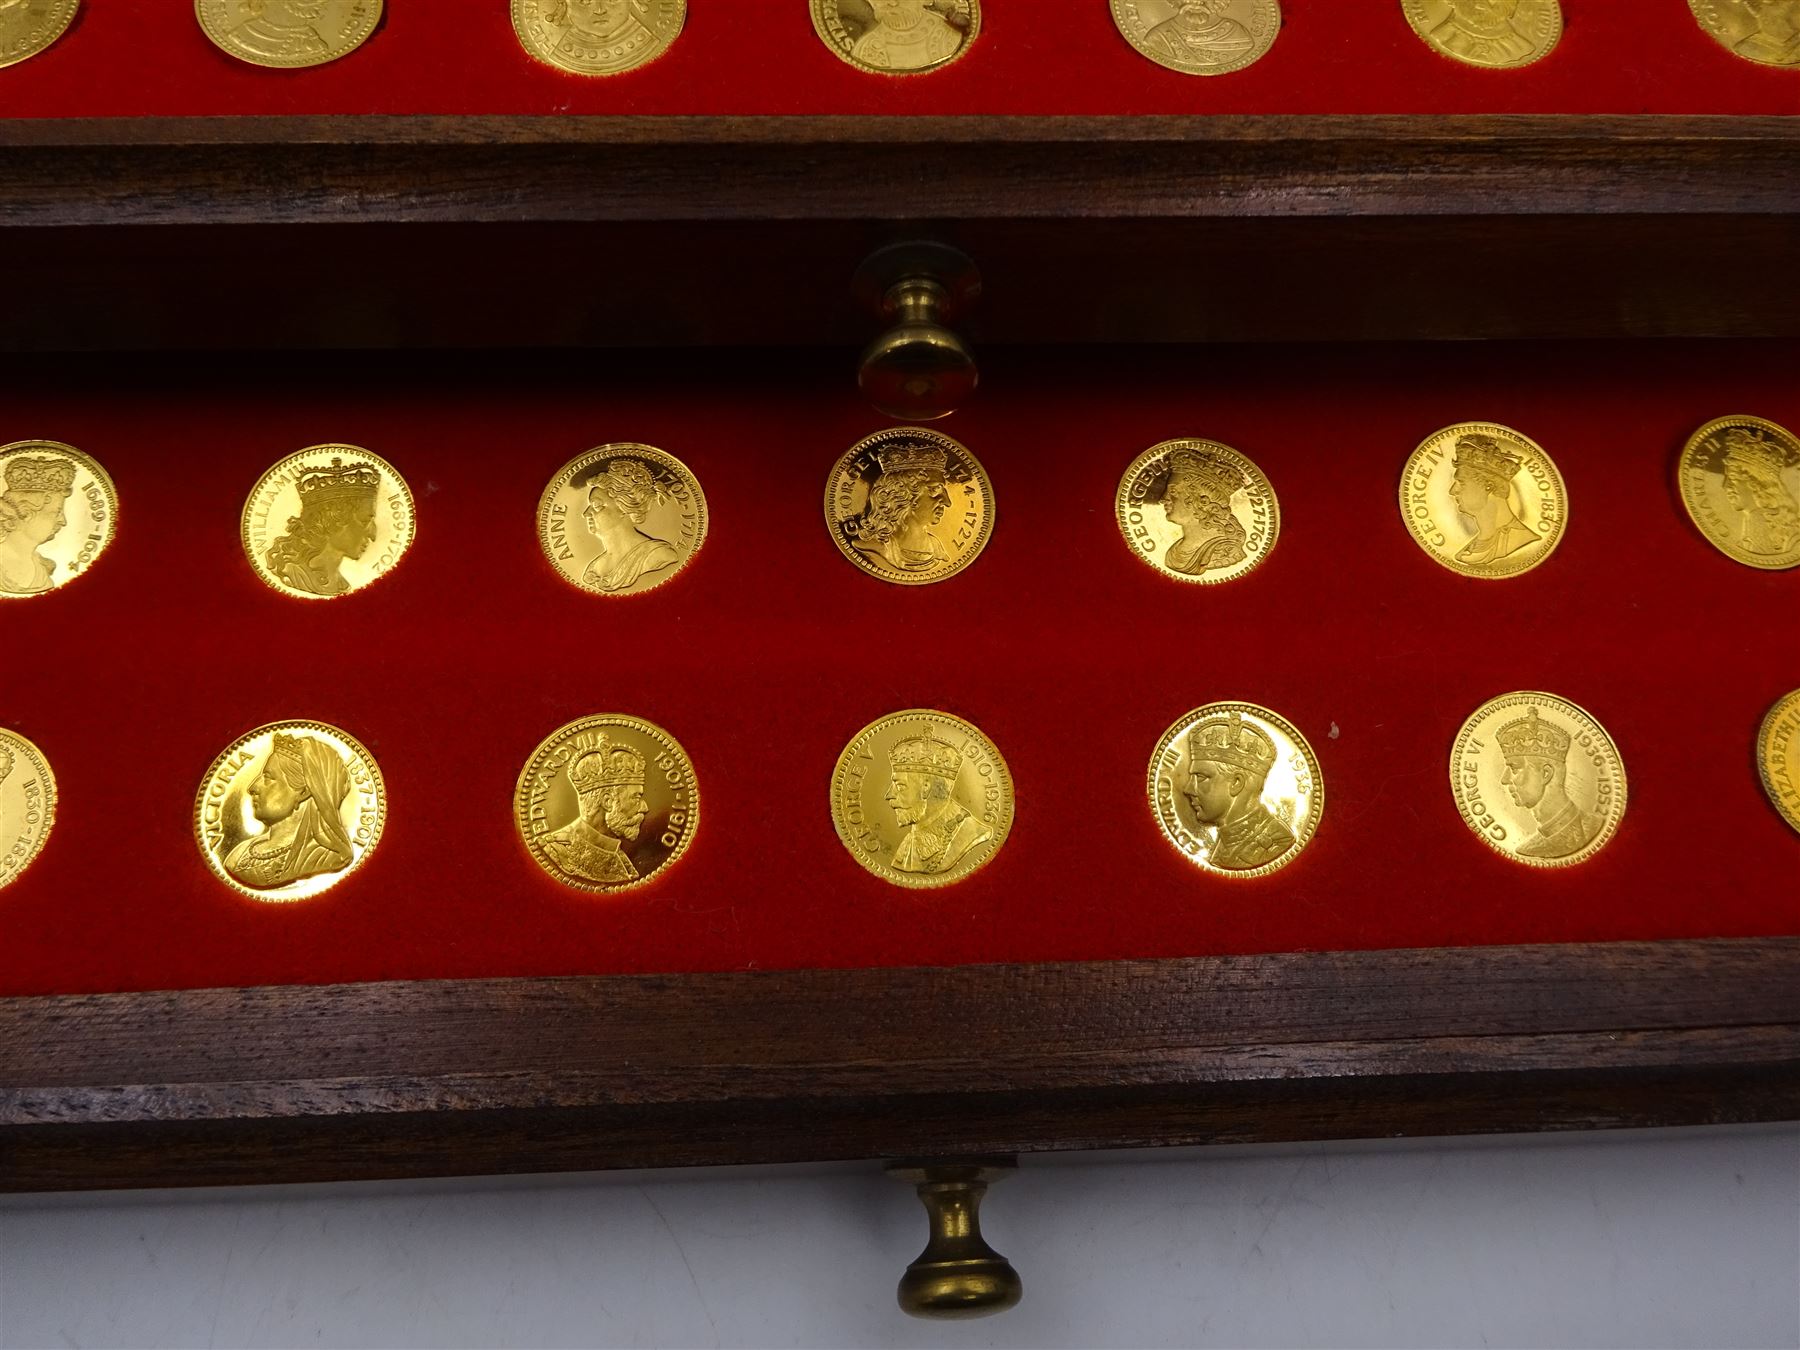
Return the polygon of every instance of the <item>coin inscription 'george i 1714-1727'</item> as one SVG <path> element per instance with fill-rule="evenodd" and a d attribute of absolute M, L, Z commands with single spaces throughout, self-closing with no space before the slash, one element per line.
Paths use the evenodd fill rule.
<path fill-rule="evenodd" d="M 1563 21 L 1559 0 L 1401 0 L 1402 9 L 1415 32 L 1437 53 L 1465 64 L 1488 69 L 1508 69 L 1529 65 L 1548 55 L 1562 37 Z"/>
<path fill-rule="evenodd" d="M 981 0 L 809 0 L 813 23 L 819 38 L 844 61 L 866 72 L 885 75 L 919 74 L 942 68 L 967 52 L 981 29 Z"/>
<path fill-rule="evenodd" d="M 78 9 L 80 0 L 11 0 L 0 6 L 0 67 L 10 66 L 29 59 L 53 45 L 71 25 Z"/>
<path fill-rule="evenodd" d="M 48 760 L 32 742 L 17 733 L 0 728 L 0 889 L 8 885 L 40 854 L 54 823 L 58 790 Z"/>
<path fill-rule="evenodd" d="M 575 74 L 601 76 L 616 74 L 643 66 L 665 53 L 684 29 L 687 11 L 687 0 L 512 0 L 511 10 L 514 29 L 524 49 L 536 60 Z"/>
<path fill-rule="evenodd" d="M 316 66 L 334 61 L 356 50 L 373 32 L 383 16 L 384 0 L 195 0 L 195 12 L 201 27 L 211 41 L 227 54 L 252 65 L 288 69 Z"/>
<path fill-rule="evenodd" d="M 1770 800 L 1789 825 L 1800 833 L 1800 689 L 1779 700 L 1770 710 L 1760 727 L 1757 744 L 1757 755 L 1761 779 Z"/>
<path fill-rule="evenodd" d="M 284 458 L 263 474 L 245 503 L 240 534 L 248 561 L 260 579 L 283 594 L 302 599 L 330 599 L 364 588 L 393 570 L 412 543 L 416 530 L 415 504 L 409 487 L 394 466 L 368 450 L 342 443 L 315 446 Z"/>
<path fill-rule="evenodd" d="M 993 531 L 995 515 L 994 492 L 984 469 L 968 449 L 941 432 L 905 426 L 877 433 L 852 446 L 836 463 L 827 484 L 824 502 L 825 519 L 840 552 L 860 569 L 884 580 L 908 586 L 943 581 L 968 567 L 984 549 Z"/>
<path fill-rule="evenodd" d="M 117 531 L 118 499 L 111 479 L 96 461 L 73 447 L 57 441 L 39 440 L 0 446 L 0 599 L 33 597 L 53 591 L 84 575 L 112 540 Z"/>
<path fill-rule="evenodd" d="M 1779 424 L 1756 417 L 1740 415 L 1717 419 L 1700 428 L 1685 446 L 1679 465 L 1680 494 L 1692 521 L 1718 550 L 1738 563 L 1762 570 L 1784 570 L 1800 566 L 1800 440 Z"/>
<path fill-rule="evenodd" d="M 1163 66 L 1185 74 L 1208 76 L 1228 74 L 1252 65 L 1270 50 L 1283 25 L 1279 0 L 1110 0 L 1115 26 L 1138 53 Z"/>
<path fill-rule="evenodd" d="M 1488 579 L 1506 578 L 1526 572 L 1544 562 L 1561 542 L 1568 516 L 1567 492 L 1559 471 L 1541 446 L 1513 429 L 1491 423 L 1463 423 L 1441 430 L 1425 440 L 1410 456 L 1400 483 L 1399 502 L 1406 524 L 1421 548 L 1442 565 L 1465 576 Z"/>
<path fill-rule="evenodd" d="M 537 523 L 539 543 L 557 572 L 572 584 L 599 596 L 626 596 L 650 590 L 676 577 L 702 548 L 708 529 L 707 502 L 697 478 L 679 459 L 652 446 L 629 442 L 605 445 L 582 454 L 560 469 L 540 498 Z"/>
<path fill-rule="evenodd" d="M 1179 580 L 1208 584 L 1230 581 L 1255 569 L 1272 551 L 1281 528 L 1278 501 L 1269 480 L 1253 462 L 1228 446 L 1202 439 L 1180 439 L 1163 442 L 1140 454 L 1126 470 L 1116 495 L 1115 511 L 1122 532 L 1134 553 L 1157 571 Z"/>

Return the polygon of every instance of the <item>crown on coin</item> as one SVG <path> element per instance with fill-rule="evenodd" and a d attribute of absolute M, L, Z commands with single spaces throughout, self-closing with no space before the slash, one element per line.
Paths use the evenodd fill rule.
<path fill-rule="evenodd" d="M 302 739 L 278 731 L 273 738 L 271 748 L 271 756 L 280 756 L 291 761 L 296 767 L 303 768 Z"/>
<path fill-rule="evenodd" d="M 1276 762 L 1277 750 L 1271 738 L 1256 726 L 1245 722 L 1239 713 L 1233 712 L 1228 715 L 1206 719 L 1191 729 L 1188 738 L 1189 758 L 1195 762 L 1211 762 L 1233 765 L 1265 776 Z"/>
<path fill-rule="evenodd" d="M 1740 427 L 1731 427 L 1724 432 L 1723 437 L 1725 459 L 1759 475 L 1778 478 L 1787 467 L 1786 457 L 1779 446 L 1768 441 L 1762 432 Z"/>
<path fill-rule="evenodd" d="M 342 458 L 333 458 L 330 468 L 308 468 L 301 471 L 297 479 L 297 488 L 302 501 L 342 499 L 373 495 L 380 486 L 380 473 L 369 465 L 352 465 L 344 468 Z"/>
<path fill-rule="evenodd" d="M 1458 439 L 1455 449 L 1454 467 L 1471 469 L 1492 480 L 1503 488 L 1510 484 L 1522 466 L 1522 458 L 1508 450 L 1495 438 L 1479 434 L 1468 434 Z"/>
<path fill-rule="evenodd" d="M 939 477 L 946 473 L 948 460 L 946 452 L 941 449 L 918 443 L 903 443 L 877 452 L 876 458 L 883 474 L 903 474 L 920 472 Z"/>
<path fill-rule="evenodd" d="M 927 733 L 896 743 L 889 756 L 893 770 L 929 773 L 953 781 L 960 771 L 964 754 L 947 743 Z"/>
<path fill-rule="evenodd" d="M 1527 716 L 1507 724 L 1498 731 L 1496 738 L 1505 757 L 1510 758 L 1527 755 L 1548 759 L 1565 759 L 1571 744 L 1571 737 L 1559 728 L 1541 720 L 1538 709 L 1533 706 L 1528 708 Z"/>
<path fill-rule="evenodd" d="M 77 471 L 73 461 L 57 458 L 17 458 L 7 464 L 4 473 L 8 491 L 70 494 Z"/>
<path fill-rule="evenodd" d="M 1207 451 L 1182 448 L 1171 453 L 1169 487 L 1196 486 L 1205 489 L 1214 499 L 1227 499 L 1237 491 L 1247 486 L 1248 480 L 1239 467 L 1219 455 Z"/>
<path fill-rule="evenodd" d="M 641 786 L 646 782 L 646 759 L 639 751 L 611 740 L 602 732 L 596 744 L 575 758 L 568 770 L 570 781 L 579 794 L 607 787 L 632 785 Z"/>

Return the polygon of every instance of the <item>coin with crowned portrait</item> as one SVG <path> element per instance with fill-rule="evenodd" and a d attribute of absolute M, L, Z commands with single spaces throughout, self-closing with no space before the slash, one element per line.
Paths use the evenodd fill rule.
<path fill-rule="evenodd" d="M 1270 555 L 1280 531 L 1278 500 L 1266 476 L 1251 460 L 1227 446 L 1210 440 L 1188 438 L 1165 441 L 1141 453 L 1126 470 L 1115 497 L 1115 515 L 1132 552 L 1161 574 L 1186 582 L 1215 584 L 1236 579 L 1255 569 Z"/>
<path fill-rule="evenodd" d="M 574 458 L 555 475 L 540 498 L 537 520 L 539 543 L 556 571 L 571 584 L 596 595 L 623 596 L 643 593 L 670 581 L 690 563 L 706 540 L 709 520 L 706 499 L 697 478 L 679 459 L 659 449 L 632 441 L 604 445 Z"/>
<path fill-rule="evenodd" d="M 1800 833 L 1800 689 L 1780 699 L 1764 718 L 1757 738 L 1757 756 L 1761 779 L 1771 802 L 1790 826 Z"/>
<path fill-rule="evenodd" d="M 671 868 L 688 848 L 699 826 L 699 795 L 693 763 L 675 737 L 653 723 L 626 714 L 596 714 L 562 726 L 538 745 L 519 776 L 514 797 L 514 820 L 525 847 L 539 867 L 563 885 L 588 892 L 611 893 L 643 885 Z"/>
<path fill-rule="evenodd" d="M 29 59 L 53 45 L 71 25 L 79 8 L 79 0 L 8 0 L 0 5 L 0 67 L 10 66 Z"/>
<path fill-rule="evenodd" d="M 592 76 L 612 75 L 641 67 L 663 55 L 680 35 L 687 17 L 687 0 L 511 0 L 512 23 L 522 47 L 536 60 L 570 73 Z"/>
<path fill-rule="evenodd" d="M 1700 428 L 1689 440 L 1679 462 L 1679 485 L 1683 503 L 1696 526 L 1720 552 L 1740 564 L 1763 570 L 1784 570 L 1800 566 L 1800 440 L 1779 424 L 1757 417 L 1741 415 L 1717 419 Z"/>
<path fill-rule="evenodd" d="M 114 485 L 104 469 L 88 455 L 60 441 L 32 440 L 0 446 L 0 599 L 39 597 L 84 575 L 115 537 L 119 503 Z"/>
<path fill-rule="evenodd" d="M 1464 64 L 1489 69 L 1509 69 L 1529 65 L 1548 55 L 1561 38 L 1564 23 L 1559 0 L 1401 0 L 1401 6 L 1412 28 L 1428 46 L 1441 55 Z"/>
<path fill-rule="evenodd" d="M 910 75 L 936 70 L 960 58 L 976 40 L 981 28 L 980 0 L 810 0 L 813 25 L 820 39 L 844 61 L 866 72 L 885 75 Z"/>
<path fill-rule="evenodd" d="M 1314 836 L 1323 810 L 1324 792 L 1321 768 L 1306 738 L 1286 718 L 1255 704 L 1229 701 L 1211 703 L 1182 716 L 1161 736 L 1150 761 L 1147 786 L 1151 809 L 1164 836 L 1191 863 L 1209 873 L 1240 878 L 1264 876 L 1292 864 Z"/>
<path fill-rule="evenodd" d="M 320 721 L 292 720 L 264 725 L 236 739 L 213 762 L 196 795 L 194 822 L 196 841 L 209 870 L 230 888 L 262 902 L 292 902 L 313 898 L 344 880 L 366 862 L 381 838 L 387 814 L 387 793 L 381 770 L 368 750 L 350 734 Z"/>
<path fill-rule="evenodd" d="M 973 724 L 949 713 L 915 708 L 885 716 L 859 731 L 839 756 L 831 783 L 831 815 L 840 839 L 862 868 L 896 886 L 917 889 L 941 887 L 961 880 L 990 862 L 1004 845 L 1014 820 L 1015 794 L 1008 766 L 995 744 Z"/>
<path fill-rule="evenodd" d="M 1786 69 L 1800 69 L 1800 0 L 1689 0 L 1690 7 L 1702 29 L 1728 51 L 1748 61 Z"/>
<path fill-rule="evenodd" d="M 18 878 L 43 849 L 54 823 L 57 803 L 57 787 L 48 760 L 31 741 L 14 732 L 0 728 L 0 890 Z"/>
<path fill-rule="evenodd" d="M 195 13 L 206 36 L 224 52 L 244 62 L 263 67 L 289 69 L 310 67 L 330 63 L 351 53 L 370 37 L 383 16 L 384 0 L 195 0 Z"/>
<path fill-rule="evenodd" d="M 285 595 L 303 599 L 330 599 L 359 590 L 387 575 L 398 565 L 416 535 L 416 514 L 411 490 L 395 468 L 375 453 L 354 445 L 325 443 L 285 457 L 262 475 L 246 502 L 241 518 L 241 539 L 248 560 L 262 582 Z"/>
<path fill-rule="evenodd" d="M 825 489 L 824 512 L 833 540 L 845 557 L 868 574 L 900 585 L 923 585 L 945 580 L 971 565 L 985 548 L 994 527 L 994 491 L 983 467 L 968 449 L 944 434 L 915 426 L 878 432 L 852 446 L 835 464 Z"/>
<path fill-rule="evenodd" d="M 1111 0 L 1111 11 L 1117 29 L 1137 52 L 1158 64 L 1181 73 L 1202 76 L 1225 75 L 1242 69 L 1259 60 L 1270 50 L 1280 32 L 1283 18 L 1278 0 Z"/>
<path fill-rule="evenodd" d="M 1455 739 L 1449 765 L 1453 797 L 1465 824 L 1491 849 L 1520 863 L 1541 867 L 1568 867 L 1592 857 L 1615 835 L 1626 808 L 1626 778 L 1622 757 L 1606 731 L 1590 713 L 1565 699 L 1541 692 L 1521 691 L 1489 699 L 1466 720 Z"/>
<path fill-rule="evenodd" d="M 1474 422 L 1454 425 L 1428 437 L 1409 457 L 1398 492 L 1402 514 L 1416 542 L 1438 563 L 1464 576 L 1495 580 L 1519 575 L 1541 565 L 1561 543 L 1568 515 L 1567 491 L 1559 471 L 1541 446 L 1515 430 L 1498 424 Z"/>

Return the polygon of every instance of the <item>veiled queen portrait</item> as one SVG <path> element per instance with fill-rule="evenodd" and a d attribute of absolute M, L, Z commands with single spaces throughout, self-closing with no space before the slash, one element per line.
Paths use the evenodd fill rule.
<path fill-rule="evenodd" d="M 311 63 L 325 57 L 332 47 L 319 30 L 318 23 L 328 7 L 342 0 L 231 0 L 228 12 L 239 20 L 228 29 L 229 40 L 236 46 L 263 59 L 284 63 Z"/>
<path fill-rule="evenodd" d="M 8 461 L 4 471 L 4 491 L 0 493 L 0 592 L 15 595 L 34 595 L 50 590 L 56 564 L 37 552 L 67 526 L 66 504 L 73 491 L 77 467 L 71 460 L 54 457 L 21 456 Z"/>
<path fill-rule="evenodd" d="M 1186 576 L 1199 576 L 1211 570 L 1236 566 L 1247 558 L 1247 531 L 1232 512 L 1234 494 L 1249 487 L 1251 482 L 1238 466 L 1216 455 L 1186 448 L 1173 451 L 1169 457 L 1169 474 L 1160 506 L 1170 523 L 1182 529 L 1181 539 L 1170 545 L 1163 561 L 1170 570 Z"/>
<path fill-rule="evenodd" d="M 585 568 L 581 582 L 590 589 L 610 594 L 629 590 L 642 578 L 680 564 L 682 558 L 677 546 L 650 526 L 651 512 L 675 499 L 643 460 L 619 457 L 587 481 L 587 503 L 581 512 L 586 530 L 600 543 L 602 551 Z"/>
<path fill-rule="evenodd" d="M 352 790 L 349 764 L 332 745 L 318 737 L 277 732 L 260 772 L 246 791 L 254 816 L 265 828 L 234 846 L 222 862 L 227 874 L 252 890 L 273 890 L 319 875 L 341 871 L 354 860 L 353 846 L 342 815 Z"/>
<path fill-rule="evenodd" d="M 1188 766 L 1176 774 L 1175 785 L 1188 802 L 1196 819 L 1216 832 L 1208 860 L 1221 869 L 1239 871 L 1260 868 L 1278 860 L 1296 845 L 1294 802 L 1283 803 L 1283 815 L 1271 810 L 1262 798 L 1279 753 L 1270 735 L 1235 711 L 1227 715 L 1204 719 L 1192 728 L 1187 739 Z"/>
<path fill-rule="evenodd" d="M 848 55 L 856 62 L 882 71 L 905 72 L 923 71 L 942 64 L 958 56 L 974 31 L 970 0 L 836 0 L 837 18 L 852 41 Z"/>
<path fill-rule="evenodd" d="M 1758 431 L 1733 425 L 1721 435 L 1718 462 L 1722 471 L 1725 496 L 1736 515 L 1736 542 L 1749 554 L 1779 556 L 1800 548 L 1800 500 L 1796 499 L 1795 481 L 1800 480 L 1800 462 L 1792 462 L 1781 446 Z"/>
<path fill-rule="evenodd" d="M 628 853 L 628 846 L 637 839 L 649 809 L 645 794 L 647 760 L 639 751 L 602 733 L 579 740 L 564 769 L 579 803 L 579 815 L 568 825 L 539 837 L 538 846 L 555 867 L 573 879 L 598 884 L 623 884 L 639 879 L 639 872 Z"/>
<path fill-rule="evenodd" d="M 867 501 L 861 513 L 843 524 L 852 547 L 870 561 L 903 573 L 925 573 L 956 561 L 952 551 L 934 531 L 952 505 L 948 459 L 945 450 L 921 443 L 900 443 L 877 452 L 877 474 L 869 484 Z"/>
<path fill-rule="evenodd" d="M 1494 437 L 1471 432 L 1458 438 L 1455 447 L 1449 492 L 1463 525 L 1473 538 L 1455 555 L 1460 562 L 1477 566 L 1498 562 L 1533 544 L 1542 543 L 1544 538 L 1521 519 L 1522 506 L 1515 482 L 1524 460 Z"/>
<path fill-rule="evenodd" d="M 973 850 L 994 837 L 972 809 L 959 798 L 957 783 L 963 767 L 964 753 L 926 730 L 917 736 L 897 741 L 889 753 L 890 782 L 883 798 L 894 812 L 896 822 L 904 831 L 889 862 L 896 871 L 936 876 L 955 867 Z"/>
<path fill-rule="evenodd" d="M 367 464 L 344 465 L 342 458 L 333 458 L 329 466 L 301 467 L 295 480 L 300 502 L 300 514 L 290 518 L 284 534 L 271 540 L 263 555 L 272 575 L 290 587 L 318 597 L 336 597 L 352 589 L 339 567 L 346 560 L 360 560 L 369 552 L 377 536 L 378 496 L 382 482 L 379 470 Z"/>
<path fill-rule="evenodd" d="M 1503 725 L 1494 736 L 1506 764 L 1501 780 L 1515 804 L 1530 813 L 1537 829 L 1515 850 L 1520 857 L 1551 860 L 1568 857 L 1584 849 L 1603 829 L 1604 818 L 1580 808 L 1569 792 L 1567 761 L 1573 740 L 1567 732 L 1543 719 L 1536 707 L 1528 707 L 1527 716 Z"/>

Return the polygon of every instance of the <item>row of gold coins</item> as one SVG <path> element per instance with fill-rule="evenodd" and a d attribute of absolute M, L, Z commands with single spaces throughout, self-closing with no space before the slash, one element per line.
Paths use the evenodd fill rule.
<path fill-rule="evenodd" d="M 987 473 L 969 449 L 938 431 L 902 426 L 868 436 L 841 455 L 826 481 L 825 521 L 842 555 L 869 575 L 897 584 L 924 585 L 952 577 L 975 561 L 994 531 L 996 497 Z M 284 458 L 261 476 L 241 513 L 241 537 L 249 563 L 268 586 L 296 598 L 333 598 L 361 589 L 394 569 L 416 536 L 416 504 L 404 479 L 389 462 L 360 446 L 315 446 Z M 1434 560 L 1464 576 L 1499 580 L 1529 571 L 1551 557 L 1567 529 L 1568 501 L 1563 479 L 1546 450 L 1521 433 L 1495 423 L 1462 423 L 1432 434 L 1412 453 L 1401 476 L 1400 509 L 1414 540 Z M 619 597 L 652 589 L 679 573 L 702 547 L 708 532 L 708 504 L 698 479 L 679 459 L 648 444 L 616 442 L 579 455 L 556 474 L 541 496 L 536 523 L 542 549 L 562 577 L 593 594 Z M 1154 445 L 1128 465 L 1115 496 L 1117 522 L 1132 553 L 1169 578 L 1212 585 L 1245 575 L 1267 559 L 1280 533 L 1280 507 L 1271 481 L 1251 459 L 1216 441 L 1187 437 Z M 1735 415 L 1710 422 L 1691 437 L 1680 459 L 1680 492 L 1694 523 L 1719 550 L 1744 565 L 1768 571 L 1800 567 L 1800 441 L 1776 422 Z M 92 457 L 59 441 L 23 441 L 0 447 L 0 598 L 42 595 L 87 572 L 116 533 L 118 502 L 110 476 Z"/>
<path fill-rule="evenodd" d="M 685 27 L 688 0 L 510 0 L 513 25 L 526 52 L 546 64 L 581 75 L 610 75 L 642 66 L 668 50 Z M 887 76 L 914 75 L 945 67 L 971 50 L 982 30 L 981 0 L 809 0 L 813 25 L 821 41 L 843 60 L 865 72 Z M 1133 50 L 1162 66 L 1191 76 L 1217 76 L 1247 68 L 1271 50 L 1285 22 L 1279 0 L 1109 0 L 1114 23 Z M 367 41 L 384 15 L 384 0 L 195 0 L 200 27 L 220 49 L 249 64 L 277 68 L 314 67 L 344 57 Z M 1560 0 L 1398 0 L 1393 9 L 1432 50 L 1452 60 L 1486 69 L 1513 69 L 1540 61 L 1555 48 L 1565 29 Z M 1733 54 L 1762 65 L 1800 69 L 1800 5 L 1793 0 L 1687 0 L 1701 28 Z M 0 8 L 0 65 L 16 63 L 50 46 L 72 23 L 80 0 L 12 0 Z"/>
<path fill-rule="evenodd" d="M 222 883 L 258 901 L 291 902 L 314 897 L 354 872 L 377 848 L 389 810 L 387 787 L 373 755 L 351 734 L 316 720 L 266 724 L 235 740 L 214 762 L 197 792 L 192 829 L 204 864 Z M 546 738 L 529 757 L 515 788 L 512 813 L 522 846 L 545 874 L 576 890 L 607 894 L 643 885 L 676 864 L 700 826 L 700 796 L 693 762 L 672 734 L 636 716 L 603 713 L 573 721 Z M 939 887 L 964 879 L 996 856 L 1011 831 L 1016 803 L 1011 773 L 998 747 L 973 724 L 946 712 L 917 708 L 885 716 L 861 730 L 841 752 L 831 779 L 830 811 L 839 839 L 861 866 L 884 881 L 907 888 Z M 1551 694 L 1523 690 L 1491 699 L 1468 718 L 1454 740 L 1448 775 L 1457 809 L 1472 833 L 1504 857 L 1536 867 L 1569 867 L 1595 855 L 1617 833 L 1625 812 L 1628 785 L 1620 753 L 1598 720 L 1577 705 Z M 1264 876 L 1290 864 L 1316 834 L 1324 807 L 1324 778 L 1311 746 L 1292 722 L 1254 703 L 1212 703 L 1184 715 L 1158 740 L 1146 771 L 1149 806 L 1163 835 L 1186 860 L 1209 873 L 1234 877 Z M 55 821 L 55 778 L 42 751 L 20 735 L 0 729 L 0 888 L 18 876 L 41 850 Z M 1768 797 L 1791 826 L 1800 832 L 1800 690 L 1771 708 L 1758 733 L 1757 758 Z"/>

